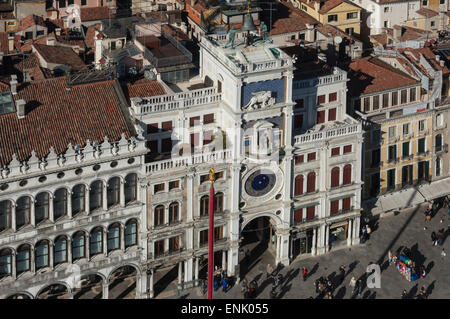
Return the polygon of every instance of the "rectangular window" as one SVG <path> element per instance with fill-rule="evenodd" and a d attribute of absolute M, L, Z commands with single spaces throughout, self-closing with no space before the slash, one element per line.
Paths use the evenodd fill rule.
<path fill-rule="evenodd" d="M 335 93 L 330 93 L 329 96 L 329 102 L 332 102 L 337 100 L 337 92 L 333 92 Z"/>
<path fill-rule="evenodd" d="M 214 115 L 213 113 L 211 114 L 207 114 L 203 116 L 203 123 L 206 124 L 213 123 L 214 121 Z"/>
<path fill-rule="evenodd" d="M 398 92 L 392 92 L 392 101 L 391 105 L 394 106 L 396 106 L 398 103 Z"/>
<path fill-rule="evenodd" d="M 107 245 L 108 251 L 110 251 L 115 250 L 120 248 L 120 227 L 112 227 L 108 230 L 107 235 Z"/>
<path fill-rule="evenodd" d="M 317 114 L 317 124 L 320 124 L 325 122 L 325 112 L 323 109 L 322 111 L 318 111 Z"/>
<path fill-rule="evenodd" d="M 388 24 L 388 20 L 385 20 L 384 23 L 384 27 L 387 28 L 388 28 L 389 22 Z"/>
<path fill-rule="evenodd" d="M 397 154 L 397 146 L 396 144 L 394 145 L 389 146 L 388 151 L 388 160 L 389 162 L 392 161 L 396 160 Z"/>
<path fill-rule="evenodd" d="M 308 156 L 308 162 L 316 160 L 316 154 L 314 151 L 313 153 L 309 153 Z"/>
<path fill-rule="evenodd" d="M 200 183 L 201 183 L 205 182 L 209 180 L 209 175 L 201 175 L 200 178 Z"/>
<path fill-rule="evenodd" d="M 383 93 L 383 98 L 382 107 L 385 108 L 389 106 L 388 103 L 389 105 L 389 93 L 385 93 L 384 95 Z"/>
<path fill-rule="evenodd" d="M 406 90 L 402 90 L 401 93 L 401 104 L 403 104 L 407 103 L 407 90 L 405 89 Z"/>
<path fill-rule="evenodd" d="M 344 154 L 351 153 L 352 151 L 352 145 L 347 145 L 345 146 L 344 147 L 343 152 Z"/>
<path fill-rule="evenodd" d="M 315 206 L 310 206 L 306 208 L 308 209 L 307 210 L 306 219 L 313 219 L 315 216 Z"/>
<path fill-rule="evenodd" d="M 301 208 L 299 209 L 294 210 L 294 223 L 296 224 L 302 222 L 303 216 L 303 209 Z"/>
<path fill-rule="evenodd" d="M 159 191 L 164 191 L 164 188 L 165 184 L 163 183 L 159 184 L 154 185 L 154 193 L 161 192 Z"/>
<path fill-rule="evenodd" d="M 215 241 L 220 240 L 224 238 L 223 235 L 223 226 L 219 226 L 221 227 L 215 227 L 214 230 L 214 239 Z"/>
<path fill-rule="evenodd" d="M 365 112 L 369 112 L 370 110 L 370 99 L 371 98 L 368 97 L 364 98 L 364 110 Z"/>
<path fill-rule="evenodd" d="M 169 251 L 171 252 L 175 252 L 179 250 L 180 248 L 180 238 L 181 237 L 177 236 L 169 239 Z"/>
<path fill-rule="evenodd" d="M 410 88 L 410 102 L 415 102 L 416 100 L 416 88 Z"/>
<path fill-rule="evenodd" d="M 168 121 L 166 122 L 162 122 L 162 131 L 171 131 L 172 129 L 172 121 Z"/>
<path fill-rule="evenodd" d="M 295 164 L 300 164 L 304 162 L 304 156 L 303 154 L 301 155 L 297 155 L 295 158 Z"/>
<path fill-rule="evenodd" d="M 74 260 L 82 258 L 86 257 L 85 256 L 85 237 L 83 236 L 76 236 L 78 237 L 74 237 L 72 241 L 72 257 Z"/>
<path fill-rule="evenodd" d="M 409 128 L 409 123 L 405 123 L 404 125 L 403 123 L 403 136 L 404 136 L 408 135 L 410 131 Z"/>
<path fill-rule="evenodd" d="M 87 0 L 81 0 L 81 6 L 85 6 L 87 4 Z"/>
<path fill-rule="evenodd" d="M 385 13 L 389 12 L 389 7 L 384 7 L 384 11 Z"/>
<path fill-rule="evenodd" d="M 395 168 L 387 171 L 387 189 L 390 190 L 395 188 Z"/>
<path fill-rule="evenodd" d="M 410 149 L 409 151 L 410 143 L 411 142 L 404 142 L 402 145 L 402 156 L 404 157 L 408 157 L 410 154 Z"/>
<path fill-rule="evenodd" d="M 332 148 L 331 152 L 331 156 L 336 156 L 340 154 L 340 147 L 334 147 L 336 148 Z"/>
<path fill-rule="evenodd" d="M 338 21 L 338 17 L 335 13 L 334 15 L 328 15 L 328 22 L 336 22 Z"/>
<path fill-rule="evenodd" d="M 35 251 L 36 267 L 37 269 L 49 266 L 49 256 L 48 245 L 46 244 L 35 247 Z"/>
<path fill-rule="evenodd" d="M 396 126 L 392 126 L 390 127 L 389 127 L 388 131 L 388 135 L 389 139 L 393 139 L 397 136 L 396 131 Z"/>
<path fill-rule="evenodd" d="M 37 34 L 37 37 L 45 35 L 44 34 L 44 30 L 41 30 L 37 31 L 36 36 Z"/>
<path fill-rule="evenodd" d="M 372 106 L 373 110 L 378 110 L 379 108 L 379 95 L 375 95 L 374 97 L 373 95 Z"/>
<path fill-rule="evenodd" d="M 330 201 L 330 213 L 332 213 L 330 214 L 337 213 L 339 209 L 339 200 L 334 200 L 336 201 Z"/>
<path fill-rule="evenodd" d="M 59 0 L 59 8 L 65 8 L 66 6 L 66 0 Z"/>
<path fill-rule="evenodd" d="M 294 116 L 294 128 L 297 129 L 301 129 L 303 125 L 303 114 L 298 114 Z"/>
<path fill-rule="evenodd" d="M 295 100 L 296 104 L 295 105 L 295 109 L 302 108 L 304 107 L 304 99 L 299 99 Z"/>
<path fill-rule="evenodd" d="M 166 240 L 159 240 L 154 243 L 154 252 L 156 257 L 160 256 L 164 254 L 164 241 Z"/>
<path fill-rule="evenodd" d="M 418 123 L 419 128 L 419 132 L 421 132 L 425 131 L 425 120 L 420 120 Z"/>
<path fill-rule="evenodd" d="M 208 229 L 200 231 L 199 235 L 200 241 L 200 246 L 206 245 L 208 242 Z"/>
<path fill-rule="evenodd" d="M 345 33 L 346 33 L 350 35 L 354 34 L 354 28 L 347 28 L 345 29 Z"/>
<path fill-rule="evenodd" d="M 420 138 L 418 141 L 418 153 L 425 153 L 425 138 Z"/>
<path fill-rule="evenodd" d="M 358 15 L 358 13 L 356 12 L 349 12 L 351 13 L 347 13 L 347 20 L 352 19 L 356 19 Z"/>
<path fill-rule="evenodd" d="M 335 121 L 336 119 L 336 108 L 332 108 L 334 109 L 329 109 L 328 112 L 328 121 Z"/>
<path fill-rule="evenodd" d="M 30 250 L 26 249 L 24 250 L 18 251 L 16 259 L 17 269 L 17 273 L 19 274 L 23 272 L 31 270 L 30 269 Z M 83 237 L 82 237 L 83 239 L 85 238 Z"/>
<path fill-rule="evenodd" d="M 317 104 L 324 104 L 325 102 L 325 95 L 321 95 L 317 97 Z"/>
<path fill-rule="evenodd" d="M 167 139 L 162 139 L 161 143 L 161 153 L 170 153 L 172 150 L 172 142 L 171 138 L 165 138 Z"/>
<path fill-rule="evenodd" d="M 191 117 L 190 120 L 190 127 L 192 127 L 200 124 L 200 116 L 195 116 L 197 117 Z"/>
<path fill-rule="evenodd" d="M 351 197 L 347 197 L 342 200 L 342 209 L 343 211 L 347 211 L 351 209 Z"/>
<path fill-rule="evenodd" d="M 173 181 L 169 182 L 169 190 L 176 189 L 180 188 L 179 187 L 179 181 L 177 180 L 175 181 Z"/>

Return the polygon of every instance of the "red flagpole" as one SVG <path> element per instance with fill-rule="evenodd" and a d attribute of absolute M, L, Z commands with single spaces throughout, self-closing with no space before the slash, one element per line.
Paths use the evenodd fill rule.
<path fill-rule="evenodd" d="M 214 183 L 214 169 L 211 168 L 209 178 L 211 182 L 209 198 L 209 230 L 208 234 L 209 246 L 208 271 L 208 299 L 212 299 L 213 283 L 214 254 L 213 246 L 214 240 Z"/>

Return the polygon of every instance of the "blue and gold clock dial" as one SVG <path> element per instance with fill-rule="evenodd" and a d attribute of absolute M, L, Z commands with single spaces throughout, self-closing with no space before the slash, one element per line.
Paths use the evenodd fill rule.
<path fill-rule="evenodd" d="M 245 183 L 245 190 L 248 195 L 257 197 L 262 196 L 266 194 L 272 190 L 275 185 L 276 179 L 275 174 L 267 170 L 262 171 L 258 170 L 249 176 Z"/>

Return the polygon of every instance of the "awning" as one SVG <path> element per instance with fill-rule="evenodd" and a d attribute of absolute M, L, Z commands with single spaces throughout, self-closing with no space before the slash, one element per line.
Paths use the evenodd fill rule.
<path fill-rule="evenodd" d="M 415 188 L 409 188 L 407 189 L 401 190 L 397 192 L 384 195 L 380 196 L 377 201 L 375 206 L 381 208 L 381 212 L 385 212 L 397 209 L 401 209 L 419 204 L 424 202 L 425 200 L 424 196 Z"/>
<path fill-rule="evenodd" d="M 448 178 L 441 180 L 432 182 L 432 183 L 420 186 L 419 189 L 420 193 L 424 196 L 426 200 L 431 200 L 448 195 L 450 194 L 450 178 Z"/>

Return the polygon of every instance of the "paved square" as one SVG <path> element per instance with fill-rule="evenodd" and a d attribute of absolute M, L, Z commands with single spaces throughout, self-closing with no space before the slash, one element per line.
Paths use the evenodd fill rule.
<path fill-rule="evenodd" d="M 278 298 L 302 299 L 311 297 L 315 298 L 319 295 L 315 292 L 314 281 L 321 276 L 330 276 L 334 278 L 335 286 L 333 293 L 334 298 L 354 298 L 349 282 L 353 276 L 357 279 L 363 275 L 369 263 L 380 262 L 382 271 L 381 276 L 381 288 L 364 289 L 360 298 L 377 298 L 400 299 L 403 288 L 407 290 L 411 298 L 417 295 L 422 285 L 426 285 L 429 298 L 450 298 L 450 241 L 448 237 L 450 230 L 450 216 L 447 212 L 447 208 L 441 209 L 430 222 L 425 222 L 424 212 L 426 205 L 415 208 L 407 209 L 396 215 L 392 214 L 386 215 L 377 221 L 370 238 L 365 244 L 333 250 L 324 255 L 295 260 L 292 264 L 281 271 L 284 278 Z M 416 265 L 424 265 L 428 273 L 426 277 L 413 282 L 408 281 L 396 270 L 394 265 L 387 266 L 388 253 L 389 249 L 394 255 L 403 245 L 410 249 Z M 246 276 L 247 280 L 256 279 L 260 288 L 258 292 L 257 298 L 269 298 L 269 294 L 273 281 L 265 279 L 266 260 L 271 259 L 267 251 L 260 261 Z M 226 298 L 235 299 L 242 298 L 239 283 L 225 293 L 219 290 L 213 294 L 213 298 Z M 432 230 L 437 233 L 439 229 L 444 229 L 446 236 L 443 246 L 433 246 L 431 239 Z M 183 291 L 181 297 L 190 299 L 205 298 L 201 293 L 199 288 Z M 312 273 L 305 283 L 302 278 L 301 269 L 304 265 Z M 346 265 L 346 275 L 342 285 L 339 270 L 340 265 Z M 446 258 L 440 255 L 443 247 L 447 254 Z"/>

